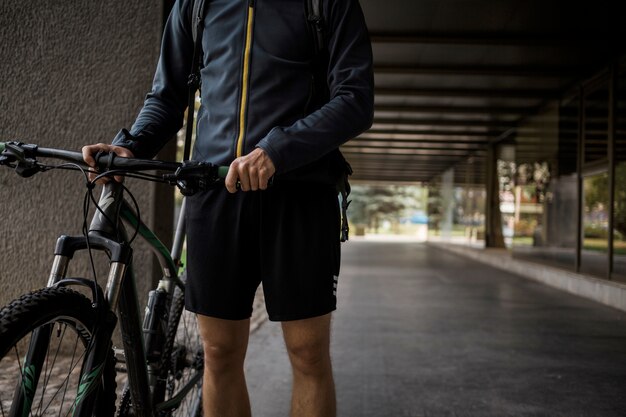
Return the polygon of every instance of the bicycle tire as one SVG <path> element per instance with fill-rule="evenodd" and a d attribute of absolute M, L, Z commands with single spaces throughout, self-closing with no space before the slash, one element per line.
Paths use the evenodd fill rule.
<path fill-rule="evenodd" d="M 86 349 L 91 341 L 96 317 L 91 300 L 74 290 L 63 287 L 49 287 L 23 295 L 0 310 L 0 416 L 8 415 L 12 406 L 19 407 L 21 416 L 71 415 L 81 380 L 81 369 Z M 100 378 L 95 379 L 98 384 L 92 392 L 96 395 L 92 415 L 98 417 L 113 417 L 115 410 L 115 361 L 113 352 L 110 347 Z M 39 355 L 31 353 L 36 350 L 34 339 L 42 334 L 44 341 Z M 27 356 L 41 358 L 33 361 L 41 364 L 40 370 L 36 365 L 23 366 Z M 23 401 L 20 393 L 35 388 L 31 401 Z"/>

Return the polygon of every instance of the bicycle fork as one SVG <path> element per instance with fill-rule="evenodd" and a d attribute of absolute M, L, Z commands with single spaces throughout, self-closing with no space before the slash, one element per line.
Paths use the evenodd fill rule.
<path fill-rule="evenodd" d="M 108 360 L 113 360 L 109 356 L 112 335 L 117 323 L 117 318 L 113 311 L 118 311 L 130 386 L 134 409 L 137 417 L 152 417 L 153 413 L 150 395 L 148 374 L 146 367 L 146 356 L 143 345 L 143 336 L 133 272 L 131 267 L 132 249 L 126 244 L 107 237 L 120 225 L 111 225 L 110 218 L 116 219 L 121 201 L 121 186 L 116 183 L 109 183 L 104 187 L 102 199 L 111 198 L 115 203 L 108 204 L 104 213 L 97 212 L 90 228 L 89 237 L 79 236 L 62 236 L 57 240 L 54 259 L 47 286 L 59 286 L 80 285 L 91 289 L 94 310 L 97 318 L 83 362 L 75 401 L 72 407 L 72 416 L 87 416 L 91 417 L 97 395 L 93 395 L 102 382 L 102 373 Z M 16 394 L 11 413 L 12 416 L 24 415 L 22 411 L 30 409 L 50 338 L 51 324 L 41 328 L 33 333 L 28 352 L 24 360 L 22 381 L 16 389 Z M 105 292 L 92 280 L 66 277 L 69 263 L 78 250 L 94 249 L 106 252 L 110 258 L 110 265 Z M 114 387 L 102 387 L 107 390 Z M 124 236 L 124 229 L 119 229 Z"/>

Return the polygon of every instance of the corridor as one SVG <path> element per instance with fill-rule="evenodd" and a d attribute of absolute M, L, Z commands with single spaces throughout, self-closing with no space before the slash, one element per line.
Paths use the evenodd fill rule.
<path fill-rule="evenodd" d="M 344 245 L 342 269 L 339 284 L 339 308 L 334 317 L 332 349 L 338 395 L 338 411 L 340 417 L 504 416 L 597 417 L 626 415 L 626 314 L 621 312 L 501 271 L 423 243 L 355 240 Z M 265 323 L 251 337 L 246 367 L 254 417 L 288 416 L 289 407 L 290 371 L 278 323 Z"/>

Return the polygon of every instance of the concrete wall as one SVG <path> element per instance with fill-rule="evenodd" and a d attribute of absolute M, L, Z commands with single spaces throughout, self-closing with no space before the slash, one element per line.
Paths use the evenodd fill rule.
<path fill-rule="evenodd" d="M 162 22 L 162 2 L 155 0 L 116 0 L 107 2 L 76 0 L 3 0 L 0 4 L 0 142 L 15 139 L 48 147 L 58 147 L 77 150 L 84 144 L 100 141 L 109 142 L 121 127 L 129 127 L 137 113 L 150 86 L 158 54 Z M 77 173 L 52 172 L 40 174 L 30 179 L 22 179 L 4 167 L 0 173 L 0 299 L 2 305 L 22 292 L 46 285 L 56 238 L 59 234 L 80 234 L 82 218 L 83 181 Z M 142 217 L 150 220 L 152 209 L 150 203 L 156 196 L 153 185 L 129 181 L 129 185 L 142 205 Z M 141 269 L 149 268 L 151 261 L 143 245 L 134 255 Z M 72 275 L 90 275 L 87 261 L 83 259 L 71 268 Z M 100 282 L 106 278 L 102 272 Z"/>

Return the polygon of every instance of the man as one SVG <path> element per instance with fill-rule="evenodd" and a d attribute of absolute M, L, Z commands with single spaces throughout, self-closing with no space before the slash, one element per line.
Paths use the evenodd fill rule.
<path fill-rule="evenodd" d="M 336 288 L 339 269 L 339 219 L 337 195 L 334 183 L 343 168 L 337 147 L 370 127 L 373 114 L 373 84 L 371 46 L 358 0 L 322 0 L 326 45 L 320 54 L 316 50 L 304 0 L 210 0 L 203 23 L 202 44 L 201 97 L 193 159 L 230 166 L 224 187 L 201 192 L 187 199 L 188 285 L 186 308 L 196 313 L 204 345 L 205 372 L 203 388 L 203 409 L 206 417 L 251 416 L 243 369 L 254 292 L 262 282 L 270 320 L 280 321 L 293 371 L 292 416 L 335 416 L 335 396 L 329 349 L 331 312 L 336 309 Z M 122 129 L 111 145 L 98 144 L 82 148 L 87 162 L 93 166 L 93 154 L 100 150 L 115 152 L 122 156 L 152 157 L 181 127 L 188 92 L 187 81 L 193 53 L 192 0 L 178 0 L 172 10 L 164 31 L 161 53 L 152 88 L 130 132 Z M 270 188 L 267 182 L 275 175 L 276 180 Z"/>

